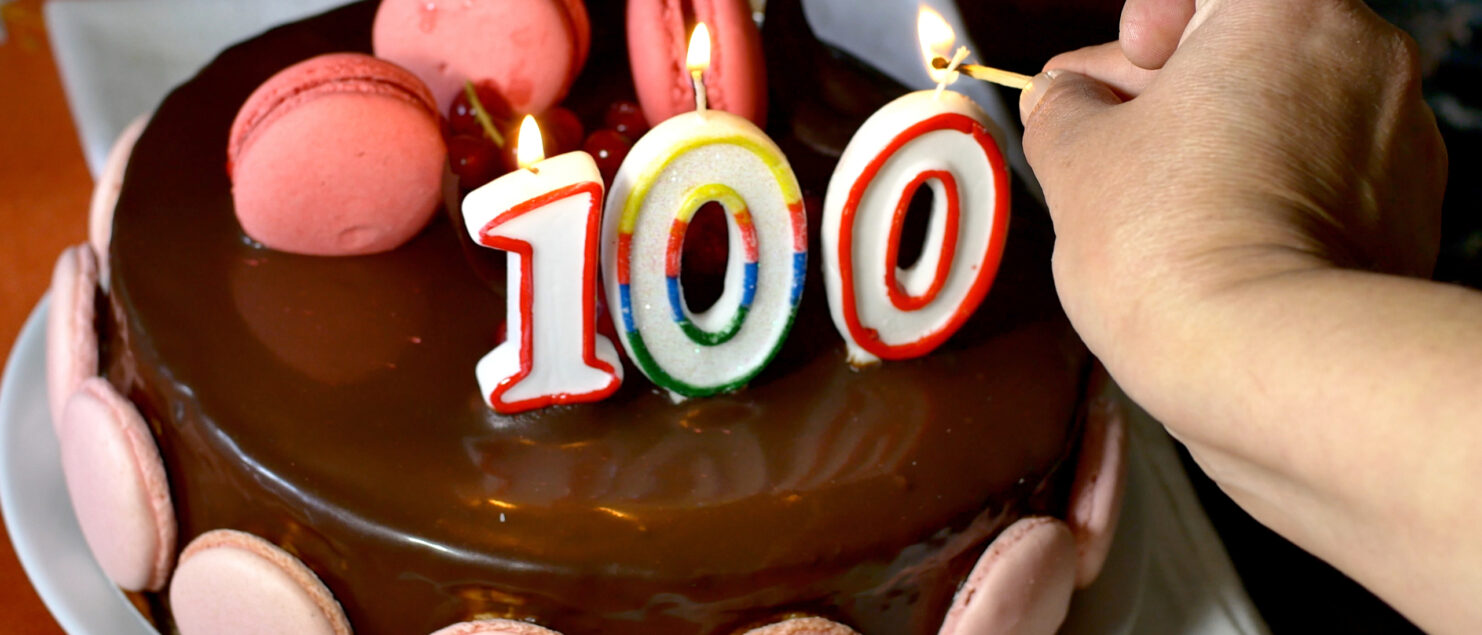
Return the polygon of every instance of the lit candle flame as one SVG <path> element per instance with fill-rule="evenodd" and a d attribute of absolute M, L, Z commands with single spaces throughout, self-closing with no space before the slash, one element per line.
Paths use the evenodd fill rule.
<path fill-rule="evenodd" d="M 525 169 L 544 159 L 543 140 L 539 126 L 533 116 L 527 114 L 520 124 L 516 145 L 516 157 L 519 168 Z"/>
<path fill-rule="evenodd" d="M 703 72 L 707 70 L 710 63 L 711 49 L 710 34 L 707 26 L 702 22 L 697 24 L 691 35 L 688 45 L 686 60 L 687 69 L 691 72 Z"/>
<path fill-rule="evenodd" d="M 949 83 L 953 78 L 953 72 L 945 69 L 937 69 L 933 67 L 932 60 L 937 57 L 952 58 L 952 46 L 955 41 L 955 33 L 951 25 L 936 11 L 928 6 L 922 5 L 918 11 L 917 29 L 923 63 L 932 81 L 941 84 Z"/>
<path fill-rule="evenodd" d="M 686 58 L 686 65 L 690 73 L 697 111 L 705 111 L 707 107 L 707 96 L 702 74 L 708 69 L 710 61 L 710 51 L 711 47 L 709 31 L 707 26 L 702 22 L 697 24 L 690 38 Z"/>

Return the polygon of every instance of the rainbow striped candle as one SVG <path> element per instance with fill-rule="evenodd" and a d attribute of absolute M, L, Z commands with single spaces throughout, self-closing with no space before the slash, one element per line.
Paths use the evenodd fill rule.
<path fill-rule="evenodd" d="M 653 128 L 634 146 L 615 177 L 604 213 L 603 269 L 608 296 L 621 341 L 637 367 L 655 383 L 678 398 L 706 396 L 736 390 L 756 376 L 776 354 L 789 331 L 802 294 L 807 260 L 806 221 L 798 183 L 783 153 L 762 131 L 745 119 L 720 111 L 699 111 L 678 115 Z M 689 309 L 680 280 L 684 239 L 692 216 L 708 202 L 716 202 L 726 210 L 729 239 L 728 260 L 723 291 L 712 307 L 698 313 Z"/>

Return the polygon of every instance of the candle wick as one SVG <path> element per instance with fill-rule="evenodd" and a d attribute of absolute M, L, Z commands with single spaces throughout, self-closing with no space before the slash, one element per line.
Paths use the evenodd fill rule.
<path fill-rule="evenodd" d="M 958 78 L 958 67 L 969 55 L 968 49 L 964 46 L 960 46 L 954 53 L 951 59 L 946 61 L 944 67 L 939 68 L 941 72 L 934 93 L 934 98 L 939 99 L 946 86 Z M 938 65 L 938 61 L 943 58 L 936 58 L 932 65 L 935 69 Z"/>
<path fill-rule="evenodd" d="M 704 112 L 707 108 L 707 97 L 705 88 L 702 77 L 702 70 L 695 69 L 690 71 L 694 90 L 696 106 L 697 111 Z"/>

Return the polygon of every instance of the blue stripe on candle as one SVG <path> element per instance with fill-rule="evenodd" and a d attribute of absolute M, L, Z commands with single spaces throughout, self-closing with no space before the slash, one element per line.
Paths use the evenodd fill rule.
<path fill-rule="evenodd" d="M 624 330 L 629 333 L 636 333 L 637 331 L 634 321 L 632 307 L 630 284 L 620 284 L 619 287 L 620 292 L 621 314 Z"/>
<path fill-rule="evenodd" d="M 743 283 L 743 293 L 740 305 L 743 308 L 748 308 L 752 305 L 756 291 L 758 272 L 758 263 L 754 262 L 748 262 L 744 264 Z"/>
<path fill-rule="evenodd" d="M 792 287 L 790 297 L 790 303 L 795 307 L 799 304 L 804 286 L 806 271 L 807 252 L 795 252 L 793 266 L 793 276 Z"/>
<path fill-rule="evenodd" d="M 666 276 L 669 303 L 673 320 L 677 323 L 684 323 L 687 319 L 683 307 L 680 285 L 678 276 Z"/>

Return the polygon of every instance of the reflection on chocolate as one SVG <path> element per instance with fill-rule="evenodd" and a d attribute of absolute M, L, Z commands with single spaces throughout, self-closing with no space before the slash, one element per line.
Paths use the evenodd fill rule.
<path fill-rule="evenodd" d="M 290 368 L 324 384 L 339 386 L 357 382 L 373 372 L 395 369 L 404 349 L 420 344 L 429 322 L 430 307 L 411 279 L 392 284 L 387 281 L 406 277 L 406 271 L 389 259 L 373 257 L 325 257 L 299 256 L 264 249 L 252 256 L 233 260 L 228 275 L 235 305 L 249 332 Z M 397 292 L 412 288 L 412 293 Z"/>
<path fill-rule="evenodd" d="M 120 199 L 112 245 L 114 282 L 103 346 L 106 375 L 140 406 L 156 433 L 177 505 L 182 543 L 218 527 L 248 530 L 284 547 L 314 569 L 341 602 L 359 635 L 424 633 L 481 615 L 531 619 L 569 635 L 724 633 L 790 612 L 824 615 L 869 635 L 934 633 L 959 583 L 990 536 L 1024 514 L 1061 514 L 1086 355 L 1057 308 L 1048 271 L 1051 236 L 1041 213 L 1020 203 L 998 281 L 972 322 L 932 356 L 855 372 L 847 365 L 813 266 L 796 326 L 775 361 L 742 392 L 675 404 L 629 368 L 629 381 L 608 401 L 499 417 L 482 404 L 473 366 L 494 345 L 505 308 L 497 283 L 468 266 L 456 225 L 441 217 L 411 242 L 362 266 L 348 260 L 315 266 L 271 254 L 269 275 L 253 277 L 244 263 L 264 253 L 244 240 L 233 214 L 224 164 L 227 131 L 238 106 L 262 80 L 292 63 L 326 51 L 367 50 L 374 3 L 360 3 L 262 36 L 226 52 L 163 103 L 137 146 Z M 594 55 L 568 104 L 594 128 L 611 98 L 627 96 L 621 3 L 593 3 Z M 771 130 L 810 192 L 821 192 L 834 163 L 791 136 L 785 115 Z M 316 321 L 273 325 L 265 302 L 312 307 Z M 319 328 L 355 334 L 362 347 L 313 339 Z M 808 77 L 778 80 L 810 100 Z M 297 295 L 347 279 L 347 290 Z M 797 12 L 795 3 L 776 0 L 768 11 Z M 860 95 L 881 104 L 894 94 Z M 353 291 L 374 277 L 375 290 Z"/>
<path fill-rule="evenodd" d="M 906 458 L 915 452 L 928 422 L 936 419 L 935 407 L 922 377 L 903 374 L 883 388 L 869 376 L 873 371 L 864 370 L 851 375 L 831 374 L 819 388 L 819 397 L 809 412 L 798 419 L 796 448 L 800 453 L 779 485 L 783 490 L 804 491 L 888 476 L 897 472 Z M 873 413 L 874 417 L 859 417 L 857 413 Z"/>
<path fill-rule="evenodd" d="M 819 365 L 806 369 L 824 374 L 816 385 L 806 372 L 789 380 L 814 386 L 820 398 L 793 403 L 805 409 L 789 419 L 773 420 L 766 409 L 727 396 L 690 401 L 650 419 L 606 428 L 600 437 L 572 439 L 541 439 L 503 434 L 470 441 L 468 454 L 487 475 L 483 490 L 469 494 L 506 509 L 549 508 L 564 504 L 600 508 L 613 517 L 639 519 L 656 510 L 719 507 L 751 498 L 787 499 L 808 492 L 892 476 L 914 452 L 927 423 L 935 417 L 920 377 L 906 376 L 882 392 L 859 390 L 856 374 L 830 372 Z M 879 412 L 890 409 L 900 416 L 861 417 L 858 413 Z"/>
<path fill-rule="evenodd" d="M 506 268 L 505 252 L 480 245 L 465 231 L 455 231 L 457 242 L 471 272 L 494 293 L 502 298 L 506 279 Z M 442 184 L 443 204 L 443 212 L 454 229 L 460 229 L 465 227 L 461 206 L 462 197 L 465 192 L 460 187 L 458 177 L 453 174 L 449 166 L 445 166 Z"/>

